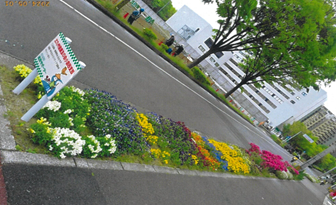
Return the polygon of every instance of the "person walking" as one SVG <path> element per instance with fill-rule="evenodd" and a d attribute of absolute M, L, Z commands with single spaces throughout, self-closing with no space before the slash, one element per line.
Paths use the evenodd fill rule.
<path fill-rule="evenodd" d="M 132 24 L 132 23 L 140 17 L 142 12 L 144 12 L 144 9 L 142 8 L 141 7 L 140 11 L 136 10 L 132 12 L 132 13 L 128 19 L 128 22 L 131 26 Z"/>
<path fill-rule="evenodd" d="M 173 44 L 175 39 L 174 34 L 172 34 L 170 38 L 168 40 L 167 39 L 165 43 L 168 47 L 172 45 Z"/>

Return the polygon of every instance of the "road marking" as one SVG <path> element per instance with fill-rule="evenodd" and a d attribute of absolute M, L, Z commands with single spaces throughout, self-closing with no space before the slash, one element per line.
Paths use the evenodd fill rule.
<path fill-rule="evenodd" d="M 140 56 L 142 57 L 154 66 L 173 79 L 192 92 L 211 105 L 220 111 L 225 114 L 232 119 L 248 130 L 252 132 L 257 135 L 260 135 L 248 127 L 240 122 L 218 107 L 202 96 L 177 79 L 167 72 L 150 60 L 132 47 L 108 31 L 80 12 L 73 7 L 71 6 L 63 0 L 60 0 L 60 2 L 61 2 L 90 22 L 105 32 L 110 35 L 123 44 L 127 47 L 129 48 Z M 263 139 L 267 141 L 263 136 L 259 136 Z M 239 115 L 232 111 L 231 112 L 237 115 Z M 225 105 L 224 103 L 220 102 L 221 103 Z"/>

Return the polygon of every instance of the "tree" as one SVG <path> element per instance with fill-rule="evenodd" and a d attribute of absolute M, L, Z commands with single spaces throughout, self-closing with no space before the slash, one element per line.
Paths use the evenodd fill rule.
<path fill-rule="evenodd" d="M 335 167 L 336 165 L 336 160 L 334 156 L 333 157 L 330 153 L 326 155 L 315 163 L 316 164 L 322 169 L 327 170 L 329 170 Z"/>
<path fill-rule="evenodd" d="M 276 38 L 282 39 L 282 44 L 290 44 L 290 38 L 286 38 L 291 33 L 298 33 L 298 31 L 305 32 L 307 36 L 309 33 L 316 34 L 317 26 L 307 27 L 313 22 L 319 23 L 323 20 L 325 12 L 325 4 L 320 0 L 282 0 L 284 1 L 274 0 L 215 0 L 218 7 L 217 12 L 221 19 L 218 21 L 219 25 L 219 29 L 215 29 L 214 41 L 209 50 L 200 57 L 187 66 L 190 68 L 198 64 L 211 54 L 222 51 L 228 51 L 249 50 L 259 48 L 272 46 L 272 41 Z M 208 0 L 202 0 L 205 4 L 214 1 Z M 330 2 L 325 3 L 329 6 Z"/>
<path fill-rule="evenodd" d="M 305 154 L 309 157 L 315 156 L 316 154 L 320 153 L 325 150 L 328 147 L 324 145 L 317 145 L 316 142 L 318 139 L 318 137 L 315 137 L 311 131 L 307 129 L 307 127 L 301 122 L 297 121 L 293 123 L 294 124 L 284 126 L 283 133 L 286 136 L 293 136 L 298 133 L 300 133 L 289 141 L 289 143 L 294 147 L 295 147 L 299 148 L 302 152 L 305 151 Z M 314 143 L 310 143 L 308 140 L 303 137 L 303 134 L 307 134 L 310 138 L 314 140 Z"/>
<path fill-rule="evenodd" d="M 311 85 L 315 89 L 319 89 L 319 84 L 323 83 L 328 84 L 336 79 L 336 73 L 335 71 L 336 63 L 335 59 L 336 55 L 336 43 L 335 12 L 332 5 L 324 4 L 322 12 L 323 18 L 317 16 L 308 21 L 305 16 L 297 17 L 294 18 L 296 22 L 300 22 L 298 28 L 288 29 L 291 25 L 285 25 L 286 31 L 281 31 L 277 36 L 270 40 L 271 45 L 261 46 L 255 48 L 248 51 L 253 55 L 247 55 L 240 67 L 245 74 L 237 85 L 226 93 L 225 97 L 229 96 L 235 91 L 243 85 L 248 84 L 253 84 L 258 87 L 265 82 L 272 84 L 275 82 L 281 85 L 284 85 L 289 83 L 294 84 L 301 88 L 304 87 L 308 89 Z M 316 29 L 311 30 L 312 27 Z"/>
<path fill-rule="evenodd" d="M 172 5 L 170 0 L 144 0 L 145 3 L 164 20 L 166 20 L 171 17 L 175 12 L 176 14 L 176 10 Z"/>

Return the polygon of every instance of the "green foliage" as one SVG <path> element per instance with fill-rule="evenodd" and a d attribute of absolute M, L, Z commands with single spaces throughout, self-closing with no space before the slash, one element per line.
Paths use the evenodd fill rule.
<path fill-rule="evenodd" d="M 322 158 L 316 162 L 316 165 L 320 167 L 321 169 L 328 170 L 333 169 L 331 168 L 336 167 L 336 160 L 334 156 L 330 154 L 325 155 L 323 158 Z"/>
<path fill-rule="evenodd" d="M 286 172 L 281 171 L 277 170 L 275 173 L 275 174 L 277 177 L 278 178 L 283 180 L 288 179 L 288 176 Z"/>
<path fill-rule="evenodd" d="M 49 130 L 49 126 L 45 124 L 40 123 L 36 123 L 31 125 L 31 129 L 32 129 L 34 133 L 32 133 L 31 138 L 33 142 L 40 145 L 47 146 L 49 142 L 50 142 L 52 138 L 52 134 Z"/>
<path fill-rule="evenodd" d="M 300 171 L 299 174 L 300 175 L 293 175 L 293 179 L 296 180 L 303 180 L 305 175 L 304 171 Z"/>
<path fill-rule="evenodd" d="M 161 46 L 164 52 L 169 48 L 166 44 L 162 43 Z"/>
<path fill-rule="evenodd" d="M 145 3 L 151 7 L 154 11 L 155 12 L 165 21 L 171 17 L 177 11 L 173 6 L 170 1 L 171 0 L 144 0 Z"/>
<path fill-rule="evenodd" d="M 196 79 L 197 80 L 203 84 L 203 83 L 209 85 L 210 85 L 210 82 L 209 81 L 203 72 L 197 67 L 193 67 L 192 70 L 193 74 Z"/>
<path fill-rule="evenodd" d="M 299 148 L 301 152 L 305 150 L 306 155 L 310 157 L 311 157 L 323 151 L 326 147 L 322 145 L 318 145 L 314 142 L 315 143 L 311 143 L 303 137 L 303 134 L 307 134 L 310 138 L 317 142 L 318 138 L 314 136 L 310 130 L 308 130 L 306 126 L 301 122 L 297 121 L 298 122 L 295 122 L 291 125 L 285 125 L 283 131 L 284 136 L 293 136 L 298 133 L 300 133 L 289 141 L 289 143 L 294 147 L 295 147 Z"/>
<path fill-rule="evenodd" d="M 24 149 L 19 145 L 17 145 L 15 146 L 16 150 L 21 151 Z"/>
<path fill-rule="evenodd" d="M 69 116 L 67 114 L 61 113 L 59 113 L 54 117 L 49 118 L 49 122 L 55 127 L 59 127 L 70 128 L 71 126 L 71 124 L 69 120 Z"/>
<path fill-rule="evenodd" d="M 274 141 L 278 144 L 281 145 L 282 143 L 282 141 L 275 135 L 273 134 L 269 137 L 271 137 L 273 141 Z"/>
<path fill-rule="evenodd" d="M 157 38 L 157 37 L 155 33 L 150 29 L 148 28 L 144 28 L 143 31 L 143 33 L 146 39 L 150 41 L 158 39 Z"/>
<path fill-rule="evenodd" d="M 249 50 L 251 56 L 247 56 L 242 65 L 239 65 L 245 74 L 240 83 L 226 94 L 227 97 L 244 84 L 253 84 L 257 85 L 264 82 L 271 83 L 276 82 L 280 84 L 287 84 L 289 79 L 300 87 L 307 88 L 311 86 L 317 89 L 319 83 L 323 82 L 327 84 L 336 79 L 336 75 L 334 70 L 336 63 L 335 59 L 336 55 L 336 32 L 334 16 L 335 12 L 332 8 L 332 2 L 323 2 L 318 0 L 306 1 L 301 1 L 297 0 L 291 1 L 265 0 L 258 1 L 258 7 L 256 0 L 251 1 L 247 0 L 232 0 L 230 1 L 216 1 L 218 7 L 217 12 L 222 19 L 217 22 L 221 25 L 217 31 L 213 44 L 208 52 L 189 65 L 190 68 L 197 64 L 211 54 L 220 51 L 230 51 L 239 50 L 243 47 L 244 50 Z M 244 36 L 243 40 L 240 36 Z"/>

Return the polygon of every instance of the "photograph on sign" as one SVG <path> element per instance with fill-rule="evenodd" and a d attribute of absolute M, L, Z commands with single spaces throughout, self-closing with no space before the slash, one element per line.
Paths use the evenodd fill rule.
<path fill-rule="evenodd" d="M 35 65 L 42 82 L 45 92 L 49 100 L 66 85 L 75 75 L 80 70 L 80 66 L 78 61 L 65 39 L 64 35 L 61 32 L 57 37 L 50 42 L 46 47 L 34 60 Z"/>

